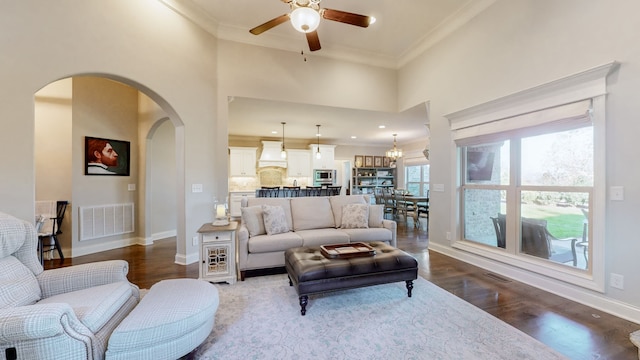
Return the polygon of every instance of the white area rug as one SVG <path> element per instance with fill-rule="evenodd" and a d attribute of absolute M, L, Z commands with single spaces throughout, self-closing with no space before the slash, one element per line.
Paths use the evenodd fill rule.
<path fill-rule="evenodd" d="M 191 354 L 190 358 L 201 359 L 460 359 L 565 359 L 561 355 L 533 338 L 436 286 L 420 277 L 414 283 L 413 296 L 409 299 L 404 282 L 310 296 L 306 315 L 301 317 L 298 297 L 293 287 L 289 287 L 287 276 L 283 274 L 250 278 L 234 285 L 218 284 L 220 303 L 213 332 L 203 344 Z"/>

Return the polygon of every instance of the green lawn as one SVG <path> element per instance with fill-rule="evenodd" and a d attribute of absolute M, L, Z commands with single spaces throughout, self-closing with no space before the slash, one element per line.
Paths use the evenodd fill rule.
<path fill-rule="evenodd" d="M 565 207 L 549 206 L 529 204 L 522 204 L 522 216 L 527 217 L 547 220 L 547 227 L 550 233 L 557 238 L 577 237 L 581 239 L 583 232 L 583 225 L 585 218 L 580 209 L 573 207 Z"/>

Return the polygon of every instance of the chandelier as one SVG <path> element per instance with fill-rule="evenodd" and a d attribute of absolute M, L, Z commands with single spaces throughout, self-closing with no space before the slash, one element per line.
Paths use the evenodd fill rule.
<path fill-rule="evenodd" d="M 398 158 L 402 157 L 403 153 L 402 150 L 397 148 L 397 144 L 396 139 L 397 134 L 393 134 L 394 139 L 393 144 L 393 148 L 389 150 L 387 150 L 386 155 L 388 157 L 394 160 Z"/>

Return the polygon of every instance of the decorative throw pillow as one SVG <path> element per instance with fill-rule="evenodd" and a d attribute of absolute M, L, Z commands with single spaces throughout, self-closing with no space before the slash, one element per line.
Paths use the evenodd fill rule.
<path fill-rule="evenodd" d="M 268 235 L 272 235 L 289 232 L 290 230 L 285 217 L 285 213 L 283 207 L 277 206 L 262 205 L 262 209 L 263 213 L 265 230 Z"/>
<path fill-rule="evenodd" d="M 348 204 L 343 206 L 342 211 L 341 228 L 349 229 L 364 228 L 368 228 L 369 218 L 369 204 Z"/>
<path fill-rule="evenodd" d="M 379 228 L 383 227 L 382 222 L 384 218 L 384 212 L 383 205 L 377 204 L 379 205 L 370 205 L 369 208 L 369 222 L 368 224 L 369 228 Z"/>
<path fill-rule="evenodd" d="M 248 231 L 250 236 L 255 236 L 262 235 L 266 234 L 264 223 L 262 208 L 261 206 L 253 206 L 249 207 L 242 207 L 241 210 L 242 219 Z"/>

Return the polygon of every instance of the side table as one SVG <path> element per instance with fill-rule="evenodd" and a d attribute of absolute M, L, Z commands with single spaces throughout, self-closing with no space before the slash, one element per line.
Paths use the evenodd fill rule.
<path fill-rule="evenodd" d="M 238 223 L 232 220 L 229 225 L 223 226 L 214 226 L 210 223 L 203 224 L 198 231 L 200 242 L 199 255 L 200 259 L 199 270 L 199 279 L 205 280 L 211 282 L 227 282 L 233 285 L 237 280 L 236 257 L 236 231 Z"/>

